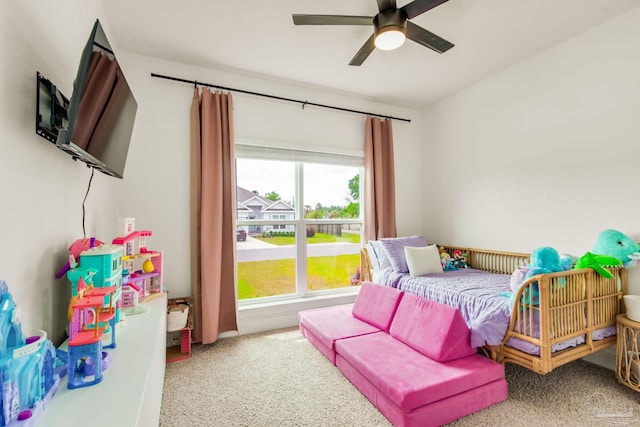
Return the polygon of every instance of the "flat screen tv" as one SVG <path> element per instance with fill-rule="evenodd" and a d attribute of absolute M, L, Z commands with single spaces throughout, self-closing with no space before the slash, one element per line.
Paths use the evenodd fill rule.
<path fill-rule="evenodd" d="M 55 143 L 57 147 L 71 155 L 75 159 L 85 162 L 88 166 L 106 174 L 119 178 L 123 178 L 124 171 L 137 110 L 137 103 L 99 21 L 97 19 L 82 53 L 73 86 L 73 92 L 68 101 L 58 90 L 56 86 L 39 73 L 37 74 L 38 84 L 37 96 L 36 133 Z"/>

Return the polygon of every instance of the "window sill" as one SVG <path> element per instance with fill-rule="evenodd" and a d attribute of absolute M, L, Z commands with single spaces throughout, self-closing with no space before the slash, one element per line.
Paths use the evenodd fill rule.
<path fill-rule="evenodd" d="M 245 304 L 238 307 L 238 320 L 239 334 L 241 335 L 289 327 L 293 327 L 298 325 L 298 312 L 303 310 L 338 305 L 353 303 L 360 289 L 359 286 L 340 292 L 325 294 L 317 294 L 303 297 L 252 304 Z"/>

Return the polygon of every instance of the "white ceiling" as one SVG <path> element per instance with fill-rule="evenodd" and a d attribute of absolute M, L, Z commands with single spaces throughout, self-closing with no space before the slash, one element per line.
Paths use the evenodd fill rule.
<path fill-rule="evenodd" d="M 456 45 L 448 53 L 438 54 L 409 40 L 396 51 L 374 51 L 361 67 L 348 66 L 349 62 L 372 32 L 372 28 L 361 26 L 294 26 L 291 13 L 306 14 L 376 15 L 376 0 L 225 0 L 183 0 L 179 1 L 137 0 L 102 0 L 112 37 L 119 48 L 135 53 L 205 67 L 232 68 L 351 93 L 384 103 L 405 107 L 420 108 L 462 89 L 586 30 L 640 5 L 640 0 L 451 0 L 411 20 Z M 398 8 L 409 2 L 398 0 Z"/>

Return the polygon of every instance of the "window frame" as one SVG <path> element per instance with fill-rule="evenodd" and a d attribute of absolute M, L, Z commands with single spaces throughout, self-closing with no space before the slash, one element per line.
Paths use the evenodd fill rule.
<path fill-rule="evenodd" d="M 241 143 L 236 143 L 235 159 L 243 158 L 250 159 L 294 162 L 295 199 L 301 201 L 294 206 L 294 219 L 270 219 L 252 220 L 248 219 L 240 220 L 235 213 L 236 226 L 280 226 L 288 230 L 288 226 L 294 226 L 296 232 L 295 247 L 295 293 L 237 300 L 239 306 L 245 306 L 303 298 L 352 292 L 352 287 L 346 286 L 342 288 L 312 291 L 308 290 L 307 275 L 307 240 L 306 232 L 298 232 L 305 229 L 309 225 L 332 224 L 360 224 L 360 244 L 363 245 L 364 231 L 364 216 L 363 212 L 364 202 L 363 185 L 364 175 L 364 152 L 336 152 L 314 151 Z M 359 202 L 360 206 L 358 218 L 350 219 L 310 219 L 304 217 L 304 163 L 315 163 L 331 165 L 359 167 Z"/>

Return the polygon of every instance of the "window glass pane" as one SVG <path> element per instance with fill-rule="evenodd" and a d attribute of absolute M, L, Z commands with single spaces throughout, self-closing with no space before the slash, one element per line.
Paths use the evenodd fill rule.
<path fill-rule="evenodd" d="M 333 219 L 344 218 L 359 218 L 359 185 L 360 167 L 316 164 L 304 164 L 304 200 L 305 218 L 329 218 Z"/>
<path fill-rule="evenodd" d="M 281 296 L 296 293 L 296 271 L 295 226 L 270 224 L 259 226 L 238 226 L 236 243 L 237 247 L 238 299 L 245 299 L 275 296 Z"/>
<path fill-rule="evenodd" d="M 338 165 L 363 166 L 364 161 L 364 151 L 357 152 L 327 153 L 323 153 L 305 150 L 298 150 L 290 148 L 273 147 L 262 145 L 254 145 L 242 143 L 238 143 L 235 147 L 236 156 L 239 158 L 248 158 L 264 160 L 280 160 L 305 163 L 318 163 Z"/>
<path fill-rule="evenodd" d="M 237 158 L 237 234 L 236 253 L 238 278 L 238 295 L 240 300 L 249 301 L 254 298 L 292 296 L 303 296 L 309 292 L 349 287 L 359 283 L 359 252 L 361 247 L 360 188 L 361 165 L 314 163 L 301 162 L 297 159 L 286 161 L 282 160 L 247 158 Z M 297 229 L 301 233 L 299 242 L 295 239 Z"/>
<path fill-rule="evenodd" d="M 238 219 L 278 219 L 272 215 L 279 215 L 288 219 L 293 217 L 295 206 L 295 162 L 249 159 L 238 158 L 236 164 L 236 172 L 238 191 L 237 195 L 238 209 Z"/>
<path fill-rule="evenodd" d="M 359 272 L 360 260 L 360 224 L 316 224 L 307 226 L 307 290 L 312 291 L 342 288 L 359 284 L 360 276 Z"/>
<path fill-rule="evenodd" d="M 238 222 L 236 254 L 238 277 L 238 299 L 243 299 L 296 294 L 296 269 L 295 224 L 268 223 L 265 221 L 291 221 L 295 219 L 295 163 L 271 160 L 237 159 L 236 166 L 237 192 L 237 218 Z"/>
<path fill-rule="evenodd" d="M 307 241 L 307 291 L 347 287 L 357 283 L 359 276 L 360 224 L 312 224 L 306 225 Z M 359 182 L 361 167 L 315 164 L 304 164 L 304 210 L 306 220 L 320 219 L 324 220 L 355 219 L 359 218 Z"/>

